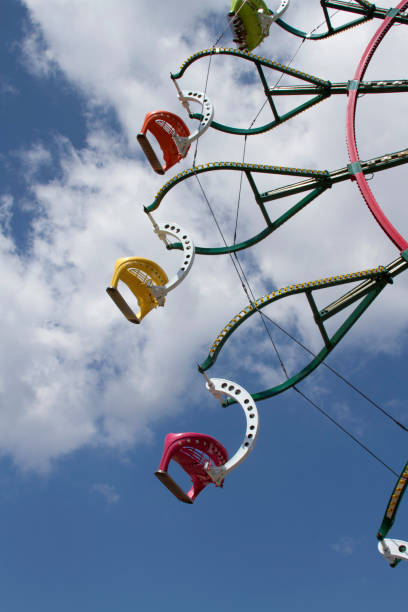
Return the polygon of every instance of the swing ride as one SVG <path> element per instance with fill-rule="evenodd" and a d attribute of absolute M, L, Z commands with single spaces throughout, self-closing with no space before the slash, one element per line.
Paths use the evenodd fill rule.
<path fill-rule="evenodd" d="M 346 131 L 349 163 L 336 170 L 302 168 L 240 162 L 213 162 L 182 170 L 161 187 L 151 204 L 143 209 L 153 225 L 154 231 L 168 251 L 183 250 L 182 265 L 171 281 L 159 265 L 140 256 L 117 259 L 108 293 L 129 322 L 138 323 L 154 308 L 164 305 L 167 294 L 178 286 L 191 270 L 195 255 L 233 255 L 262 241 L 303 210 L 329 189 L 344 181 L 356 183 L 365 202 L 377 223 L 398 250 L 398 256 L 391 263 L 352 273 L 345 273 L 275 289 L 257 299 L 247 293 L 249 303 L 224 326 L 211 345 L 208 356 L 198 367 L 206 382 L 206 388 L 223 406 L 239 404 L 244 411 L 246 422 L 244 441 L 230 460 L 223 445 L 211 436 L 192 432 L 167 434 L 156 477 L 181 501 L 191 504 L 208 483 L 222 488 L 225 476 L 247 458 L 253 448 L 259 428 L 257 403 L 294 387 L 318 367 L 375 300 L 399 275 L 408 269 L 408 243 L 387 217 L 368 186 L 366 175 L 384 171 L 408 162 L 408 149 L 384 154 L 368 160 L 360 159 L 355 136 L 355 118 L 358 95 L 363 94 L 408 92 L 408 79 L 364 81 L 365 72 L 380 42 L 395 23 L 408 25 L 408 0 L 402 0 L 394 9 L 382 9 L 365 0 L 320 0 L 326 29 L 323 33 L 300 31 L 281 19 L 289 6 L 289 0 L 283 0 L 274 13 L 261 0 L 233 0 L 228 18 L 238 48 L 211 48 L 196 52 L 184 62 L 177 73 L 171 74 L 180 101 L 191 119 L 200 122 L 192 135 L 181 118 L 164 110 L 148 113 L 137 139 L 154 171 L 163 174 L 187 155 L 193 141 L 197 141 L 210 128 L 226 133 L 246 137 L 270 131 L 333 95 L 347 95 Z M 303 295 L 321 339 L 322 348 L 317 352 L 308 351 L 312 359 L 302 369 L 279 384 L 250 394 L 240 384 L 221 378 L 209 378 L 206 373 L 215 363 L 221 351 L 236 330 L 256 313 L 262 318 L 268 318 L 262 311 L 266 306 L 294 295 Z M 169 192 L 186 180 L 197 179 L 199 174 L 220 171 L 239 173 L 246 178 L 256 204 L 263 216 L 265 227 L 255 235 L 230 245 L 206 247 L 195 245 L 190 235 L 177 224 L 158 224 L 153 217 Z M 273 119 L 262 126 L 243 129 L 214 121 L 214 107 L 206 91 L 181 90 L 178 83 L 191 65 L 204 58 L 231 56 L 234 60 L 253 64 L 258 74 Z M 305 40 L 320 40 L 375 19 L 381 22 L 366 48 L 352 80 L 335 83 L 251 53 L 270 33 L 271 24 Z M 393 567 L 402 560 L 408 560 L 408 542 L 386 538 L 394 521 L 397 510 L 408 483 L 408 463 L 401 474 L 394 489 L 378 534 L 379 550 Z M 193 487 L 186 493 L 167 472 L 171 461 L 177 462 L 190 477 Z M 293 177 L 297 180 L 283 187 L 261 190 L 258 184 L 262 174 L 262 178 L 276 175 Z M 278 113 L 275 97 L 310 96 L 307 101 L 282 114 Z M 318 307 L 315 297 L 319 290 L 337 286 L 344 292 L 323 308 Z M 269 202 L 295 196 L 301 198 L 274 219 L 266 206 Z M 267 83 L 266 70 L 291 76 L 295 84 L 270 88 Z M 126 284 L 137 300 L 140 309 L 137 315 L 119 291 L 119 282 Z M 334 25 L 327 9 L 336 9 L 356 16 L 340 26 Z M 334 332 L 327 329 L 326 322 L 339 313 L 347 310 L 346 317 Z M 163 153 L 164 165 L 160 162 L 147 137 L 147 131 L 154 136 Z M 200 112 L 192 113 L 189 102 L 200 103 Z M 405 427 L 393 419 L 406 432 Z"/>

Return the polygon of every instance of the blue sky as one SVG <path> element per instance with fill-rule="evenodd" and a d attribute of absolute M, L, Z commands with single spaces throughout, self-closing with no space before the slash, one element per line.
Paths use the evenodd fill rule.
<path fill-rule="evenodd" d="M 377 551 L 376 534 L 396 478 L 292 391 L 258 404 L 261 426 L 255 449 L 246 462 L 227 478 L 223 489 L 208 487 L 191 507 L 177 502 L 154 476 L 167 432 L 198 431 L 215 436 L 232 454 L 243 438 L 244 421 L 236 405 L 223 409 L 209 397 L 196 370 L 222 326 L 246 304 L 228 258 L 197 258 L 190 276 L 167 300 L 166 308 L 152 312 L 137 329 L 122 319 L 105 293 L 117 257 L 138 255 L 156 260 L 167 270 L 177 269 L 177 254 L 164 252 L 146 221 L 142 206 L 150 203 L 165 180 L 153 174 L 134 140 L 147 111 L 163 107 L 182 115 L 169 76 L 193 51 L 210 46 L 223 26 L 226 9 L 214 0 L 199 8 L 180 0 L 154 13 L 140 1 L 61 2 L 4 0 L 1 23 L 0 82 L 1 149 L 0 154 L 0 264 L 3 281 L 0 384 L 1 608 L 4 612 L 86 610 L 92 612 L 173 609 L 184 607 L 289 612 L 358 609 L 375 611 L 404 604 L 404 563 L 392 571 Z M 336 186 L 286 227 L 241 257 L 257 294 L 289 284 L 389 263 L 399 255 L 368 214 L 355 185 Z M 406 425 L 406 388 L 408 275 L 400 274 L 329 357 L 328 363 Z M 338 95 L 276 130 L 248 142 L 246 161 L 334 169 L 347 164 L 344 128 L 346 101 Z M 298 386 L 398 473 L 407 461 L 405 434 L 323 367 Z M 254 393 L 282 378 L 272 350 L 258 323 L 237 332 L 208 375 L 235 380 Z M 358 138 L 362 159 L 405 148 L 407 130 L 400 118 L 407 94 L 361 98 L 358 115 Z M 300 49 L 293 66 L 337 82 L 350 79 L 378 21 L 321 43 L 306 42 Z M 221 59 L 211 67 L 208 92 L 215 105 L 217 121 L 247 124 L 263 102 L 262 91 L 237 63 Z M 218 238 L 194 184 L 174 189 L 156 215 L 160 222 L 174 219 L 189 230 L 198 244 L 214 245 Z M 375 178 L 371 185 L 402 234 L 407 236 L 408 218 L 403 206 L 404 167 Z M 405 78 L 403 27 L 391 31 L 375 56 L 368 78 Z M 303 300 L 283 300 L 267 313 L 316 351 L 317 338 Z M 232 235 L 238 182 L 219 176 L 204 183 L 226 233 Z M 241 159 L 243 140 L 210 131 L 199 142 L 199 162 Z M 261 46 L 262 54 L 288 62 L 300 42 L 274 26 L 273 35 Z M 307 31 L 321 21 L 319 2 L 307 9 L 293 0 L 286 19 Z M 243 237 L 260 226 L 248 193 L 244 192 L 239 231 Z M 288 370 L 295 371 L 304 357 L 273 329 Z M 183 87 L 204 88 L 208 64 L 198 62 L 183 79 Z M 404 499 L 391 534 L 408 541 L 408 509 Z M 191 154 L 173 173 L 192 164 Z"/>

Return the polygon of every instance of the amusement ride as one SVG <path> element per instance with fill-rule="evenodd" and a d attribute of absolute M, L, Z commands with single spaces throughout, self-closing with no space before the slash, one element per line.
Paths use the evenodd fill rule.
<path fill-rule="evenodd" d="M 147 113 L 137 140 L 153 170 L 162 176 L 188 155 L 191 145 L 213 129 L 229 134 L 247 137 L 267 132 L 334 95 L 347 95 L 346 134 L 349 161 L 343 166 L 332 171 L 241 162 L 217 162 L 195 165 L 176 174 L 163 185 L 150 205 L 143 207 L 156 235 L 169 251 L 182 251 L 180 268 L 172 279 L 153 261 L 140 257 L 127 257 L 117 259 L 108 294 L 129 322 L 138 324 L 155 308 L 164 306 L 167 297 L 191 272 L 196 255 L 229 255 L 247 294 L 249 304 L 235 315 L 214 338 L 207 356 L 198 367 L 212 396 L 223 405 L 239 404 L 244 412 L 246 425 L 242 443 L 231 459 L 222 444 L 211 436 L 193 432 L 167 434 L 156 476 L 180 501 L 191 504 L 207 485 L 222 486 L 226 476 L 246 459 L 254 447 L 259 428 L 258 402 L 293 388 L 312 403 L 296 386 L 320 365 L 368 308 L 397 277 L 408 269 L 408 242 L 389 221 L 368 185 L 367 176 L 408 162 L 408 148 L 370 159 L 361 159 L 357 149 L 355 117 L 358 99 L 361 94 L 408 92 L 408 79 L 372 81 L 364 80 L 365 73 L 376 50 L 390 29 L 397 24 L 408 25 L 408 0 L 401 0 L 395 8 L 385 9 L 365 0 L 320 0 L 324 30 L 301 31 L 285 21 L 287 9 L 297 0 L 283 0 L 276 10 L 270 10 L 262 0 L 233 0 L 227 18 L 236 47 L 217 47 L 220 37 L 214 45 L 191 55 L 171 77 L 179 100 L 189 118 L 197 121 L 197 129 L 191 133 L 184 121 L 178 115 L 163 110 Z M 397 250 L 396 258 L 387 265 L 300 283 L 273 290 L 255 300 L 236 254 L 251 247 L 269 236 L 329 189 L 344 181 L 354 182 L 375 220 Z M 311 358 L 308 364 L 292 376 L 286 375 L 284 382 L 251 394 L 238 383 L 222 378 L 210 378 L 207 373 L 234 332 L 257 313 L 265 321 L 268 317 L 261 311 L 270 304 L 296 294 L 304 295 L 321 339 L 321 349 L 316 354 L 307 349 Z M 157 223 L 153 215 L 168 194 L 181 183 L 220 170 L 238 173 L 247 180 L 255 202 L 264 217 L 264 229 L 243 241 L 224 246 L 203 247 L 196 244 L 187 230 L 176 223 Z M 271 120 L 262 126 L 245 128 L 222 124 L 215 120 L 215 109 L 207 91 L 180 88 L 179 82 L 191 65 L 205 57 L 230 56 L 236 61 L 251 64 L 257 72 L 265 93 L 265 103 L 271 110 Z M 318 41 L 376 19 L 379 25 L 367 46 L 352 77 L 346 82 L 335 83 L 258 55 L 254 51 L 273 29 L 279 27 L 302 41 Z M 408 557 L 408 542 L 387 537 L 408 483 L 408 462 L 399 475 L 381 461 L 398 478 L 377 535 L 378 549 L 393 568 Z M 171 461 L 177 462 L 191 478 L 192 488 L 186 493 L 167 472 Z M 258 187 L 259 179 L 270 175 L 296 178 L 289 185 L 264 191 Z M 277 111 L 276 98 L 307 95 L 307 101 L 282 114 Z M 342 295 L 321 309 L 315 297 L 320 290 L 334 286 L 340 287 Z M 270 202 L 295 196 L 300 198 L 274 219 L 266 206 Z M 269 87 L 266 74 L 271 70 L 280 75 L 288 75 L 297 79 L 295 84 Z M 348 308 L 346 318 L 334 332 L 328 332 L 326 322 Z M 135 297 L 139 307 L 137 313 L 120 292 L 120 283 L 125 284 Z M 348 20 L 336 27 L 329 12 L 333 9 L 346 15 Z M 330 417 L 324 414 L 378 460 L 371 451 Z M 148 138 L 154 138 L 163 155 L 163 163 Z M 403 430 L 408 431 L 405 426 L 377 406 Z"/>

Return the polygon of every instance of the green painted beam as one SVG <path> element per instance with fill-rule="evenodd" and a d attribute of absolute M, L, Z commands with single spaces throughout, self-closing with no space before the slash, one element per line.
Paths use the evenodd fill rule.
<path fill-rule="evenodd" d="M 272 222 L 265 208 L 264 203 L 255 183 L 253 179 L 250 171 L 246 171 L 245 174 L 254 195 L 255 200 L 259 207 L 266 222 L 269 227 L 272 227 Z"/>
<path fill-rule="evenodd" d="M 277 20 L 276 23 L 285 30 L 294 35 L 301 38 L 309 40 L 321 40 L 329 37 L 362 24 L 371 19 L 371 17 L 363 16 L 338 27 L 320 34 L 316 34 L 308 32 L 302 31 L 292 26 L 280 19 Z"/>
<path fill-rule="evenodd" d="M 296 36 L 301 38 L 313 40 L 320 40 L 334 35 L 364 23 L 374 18 L 380 19 L 384 19 L 389 16 L 390 8 L 382 8 L 378 7 L 374 4 L 367 2 L 362 3 L 358 5 L 354 3 L 340 0 L 321 0 L 322 8 L 325 20 L 328 26 L 326 31 L 319 34 L 302 31 L 292 26 L 279 18 L 276 22 L 282 28 Z M 338 10 L 361 15 L 361 17 L 350 21 L 340 26 L 335 27 L 328 16 L 327 9 L 332 8 Z M 395 21 L 404 24 L 408 24 L 408 16 L 404 15 L 396 15 Z"/>
<path fill-rule="evenodd" d="M 272 291 L 258 299 L 254 303 L 249 305 L 234 317 L 231 320 L 218 335 L 211 347 L 208 357 L 201 366 L 203 370 L 209 369 L 215 362 L 222 348 L 231 335 L 238 327 L 258 310 L 261 310 L 268 305 L 288 296 L 315 291 L 330 287 L 352 283 L 360 280 L 364 282 L 368 279 L 379 279 L 385 284 L 382 278 L 384 271 L 384 266 L 379 267 L 369 270 L 339 275 L 308 282 L 293 284 L 278 290 Z M 398 268 L 398 272 L 403 271 Z"/>
<path fill-rule="evenodd" d="M 197 166 L 183 171 L 173 177 L 163 185 L 156 195 L 155 199 L 149 206 L 145 207 L 147 213 L 157 209 L 168 192 L 179 183 L 196 175 L 207 172 L 220 170 L 245 171 L 256 173 L 261 173 L 292 176 L 307 177 L 308 180 L 266 192 L 262 194 L 263 202 L 270 201 L 305 191 L 314 189 L 326 180 L 330 185 L 350 179 L 350 173 L 347 166 L 333 171 L 306 169 L 273 165 L 254 164 L 235 162 L 214 162 Z M 363 173 L 373 173 L 391 168 L 408 162 L 408 149 L 391 153 L 365 161 L 360 161 Z"/>
<path fill-rule="evenodd" d="M 144 208 L 147 212 L 151 212 L 157 209 L 166 194 L 176 185 L 187 179 L 205 172 L 226 170 L 231 171 L 248 171 L 255 173 L 304 177 L 315 177 L 322 179 L 329 176 L 328 170 L 319 170 L 264 164 L 257 164 L 234 162 L 211 162 L 213 163 L 204 164 L 185 170 L 176 175 L 164 184 L 158 192 L 152 204 Z"/>
<path fill-rule="evenodd" d="M 399 477 L 391 494 L 383 519 L 379 530 L 376 537 L 380 540 L 384 539 L 394 523 L 399 506 L 408 484 L 408 462 L 404 467 Z"/>
<path fill-rule="evenodd" d="M 331 186 L 349 179 L 355 172 L 354 168 L 360 168 L 366 174 L 371 174 L 397 166 L 408 162 L 408 149 L 391 153 L 364 161 L 360 160 L 357 166 L 351 165 L 329 172 L 325 178 Z M 322 178 L 317 179 L 311 178 L 305 181 L 298 182 L 269 191 L 262 194 L 264 201 L 270 201 L 289 196 L 305 191 L 311 190 L 321 183 Z"/>
<path fill-rule="evenodd" d="M 333 84 L 329 87 L 324 88 L 314 85 L 285 86 L 269 89 L 265 88 L 265 94 L 269 102 L 272 112 L 274 116 L 274 120 L 261 126 L 246 129 L 233 127 L 213 120 L 210 125 L 215 130 L 236 135 L 255 135 L 263 133 L 273 129 L 333 95 L 338 94 L 347 95 L 351 87 L 350 82 L 339 83 Z M 363 82 L 358 85 L 358 89 L 360 93 L 368 94 L 389 93 L 402 93 L 408 91 L 408 80 L 380 81 Z M 294 95 L 312 95 L 316 94 L 313 98 L 302 104 L 300 104 L 280 116 L 273 100 L 273 96 Z M 192 113 L 189 117 L 201 121 L 204 116 L 200 113 Z"/>
<path fill-rule="evenodd" d="M 359 93 L 369 94 L 386 93 L 402 93 L 408 91 L 408 79 L 395 79 L 393 80 L 362 81 L 354 88 L 358 88 Z M 299 95 L 313 95 L 320 94 L 324 91 L 321 87 L 314 85 L 291 85 L 289 86 L 280 86 L 274 87 L 271 91 L 274 96 Z M 330 95 L 347 95 L 349 90 L 353 88 L 353 81 L 331 83 L 329 91 Z"/>
<path fill-rule="evenodd" d="M 329 349 L 331 345 L 330 340 L 325 329 L 323 321 L 319 311 L 314 300 L 311 289 L 305 292 L 305 293 L 314 317 L 315 322 L 318 327 L 325 345 Z"/>
<path fill-rule="evenodd" d="M 195 246 L 195 250 L 196 254 L 205 255 L 220 255 L 234 253 L 251 247 L 263 240 L 286 222 L 325 191 L 328 186 L 324 186 L 314 190 L 299 201 L 274 221 L 270 220 L 269 216 L 266 217 L 267 223 L 267 227 L 256 235 L 249 239 L 229 246 L 217 247 L 205 247 Z M 183 248 L 181 243 L 177 243 L 169 244 L 168 249 L 170 250 L 174 249 L 179 250 Z"/>
<path fill-rule="evenodd" d="M 235 135 L 245 135 L 249 136 L 264 133 L 271 130 L 296 116 L 329 97 L 331 90 L 327 90 L 304 103 L 297 106 L 291 110 L 279 116 L 270 94 L 266 94 L 274 114 L 275 120 L 261 126 L 254 128 L 237 128 L 220 123 L 214 120 L 211 123 L 211 128 L 215 129 L 218 131 Z M 201 113 L 194 113 L 190 115 L 192 119 L 202 120 L 203 116 Z"/>
<path fill-rule="evenodd" d="M 214 162 L 185 170 L 166 182 L 156 195 L 155 199 L 150 206 L 144 207 L 147 213 L 157 209 L 168 192 L 179 183 L 202 173 L 219 170 L 237 171 L 245 173 L 254 194 L 255 199 L 264 217 L 267 227 L 253 237 L 234 245 L 219 247 L 201 247 L 196 244 L 196 253 L 204 255 L 218 255 L 232 253 L 248 248 L 261 241 L 303 209 L 326 190 L 336 183 L 350 179 L 356 171 L 352 165 L 331 172 L 324 170 L 314 170 L 291 167 L 233 162 Z M 358 162 L 364 173 L 372 173 L 408 162 L 408 149 L 389 154 L 363 162 Z M 260 194 L 253 178 L 257 173 L 301 177 L 305 176 L 306 180 Z M 270 212 L 265 208 L 266 203 L 280 198 L 299 194 L 309 192 L 279 217 L 274 220 L 270 219 Z M 170 245 L 169 249 L 182 249 L 182 244 L 177 242 Z"/>
<path fill-rule="evenodd" d="M 307 366 L 291 377 L 280 384 L 260 392 L 250 394 L 255 401 L 261 401 L 267 399 L 283 392 L 299 383 L 313 372 L 324 360 L 376 298 L 385 286 L 381 281 L 362 301 L 348 317 L 345 322 L 341 325 L 337 331 L 330 339 L 330 347 L 325 346 Z M 224 404 L 228 405 L 236 402 L 235 400 L 229 400 Z"/>
<path fill-rule="evenodd" d="M 177 73 L 172 73 L 170 77 L 174 80 L 181 78 L 186 70 L 190 66 L 196 61 L 204 57 L 217 55 L 221 56 L 226 55 L 233 56 L 255 64 L 276 70 L 282 73 L 325 88 L 330 86 L 330 82 L 305 72 L 255 54 L 233 48 L 218 47 L 220 48 L 211 48 L 198 51 L 185 60 Z"/>
<path fill-rule="evenodd" d="M 368 270 L 347 274 L 289 286 L 267 294 L 250 304 L 236 315 L 220 332 L 214 342 L 206 359 L 199 367 L 202 372 L 211 368 L 217 359 L 222 348 L 234 332 L 251 316 L 273 302 L 295 294 L 305 293 L 311 307 L 314 319 L 322 334 L 324 346 L 321 350 L 304 368 L 284 382 L 271 388 L 252 394 L 253 400 L 258 401 L 271 397 L 280 393 L 297 384 L 317 368 L 393 278 L 403 272 L 408 270 L 408 261 L 401 257 L 385 267 L 381 266 Z M 339 303 L 339 307 L 328 306 L 319 312 L 312 297 L 312 292 L 329 287 L 351 283 L 361 280 L 362 282 L 339 298 L 333 304 Z M 333 335 L 329 338 L 323 326 L 323 320 L 336 315 L 339 311 L 347 308 L 358 300 L 359 302 Z M 227 404 L 235 402 L 232 400 L 227 400 Z"/>
<path fill-rule="evenodd" d="M 261 64 L 257 61 L 255 62 L 258 72 L 261 81 L 264 88 L 264 92 L 267 98 L 276 122 L 280 122 L 280 117 L 278 113 L 271 94 L 270 89 L 267 83 Z"/>

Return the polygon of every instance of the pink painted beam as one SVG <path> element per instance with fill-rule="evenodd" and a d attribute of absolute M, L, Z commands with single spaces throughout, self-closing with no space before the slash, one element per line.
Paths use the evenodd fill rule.
<path fill-rule="evenodd" d="M 354 175 L 363 198 L 374 217 L 380 226 L 393 243 L 401 252 L 408 249 L 408 243 L 398 232 L 385 215 L 375 198 L 370 188 L 362 171 L 356 171 Z M 362 80 L 371 59 L 374 53 L 382 40 L 393 24 L 395 14 L 391 13 L 383 22 L 370 41 L 360 61 L 353 79 L 358 82 Z M 358 93 L 358 88 L 349 91 L 347 111 L 346 126 L 347 145 L 351 164 L 359 162 L 359 158 L 356 141 L 355 132 L 355 116 Z M 396 10 L 403 10 L 408 7 L 408 0 L 403 0 L 397 5 Z"/>

